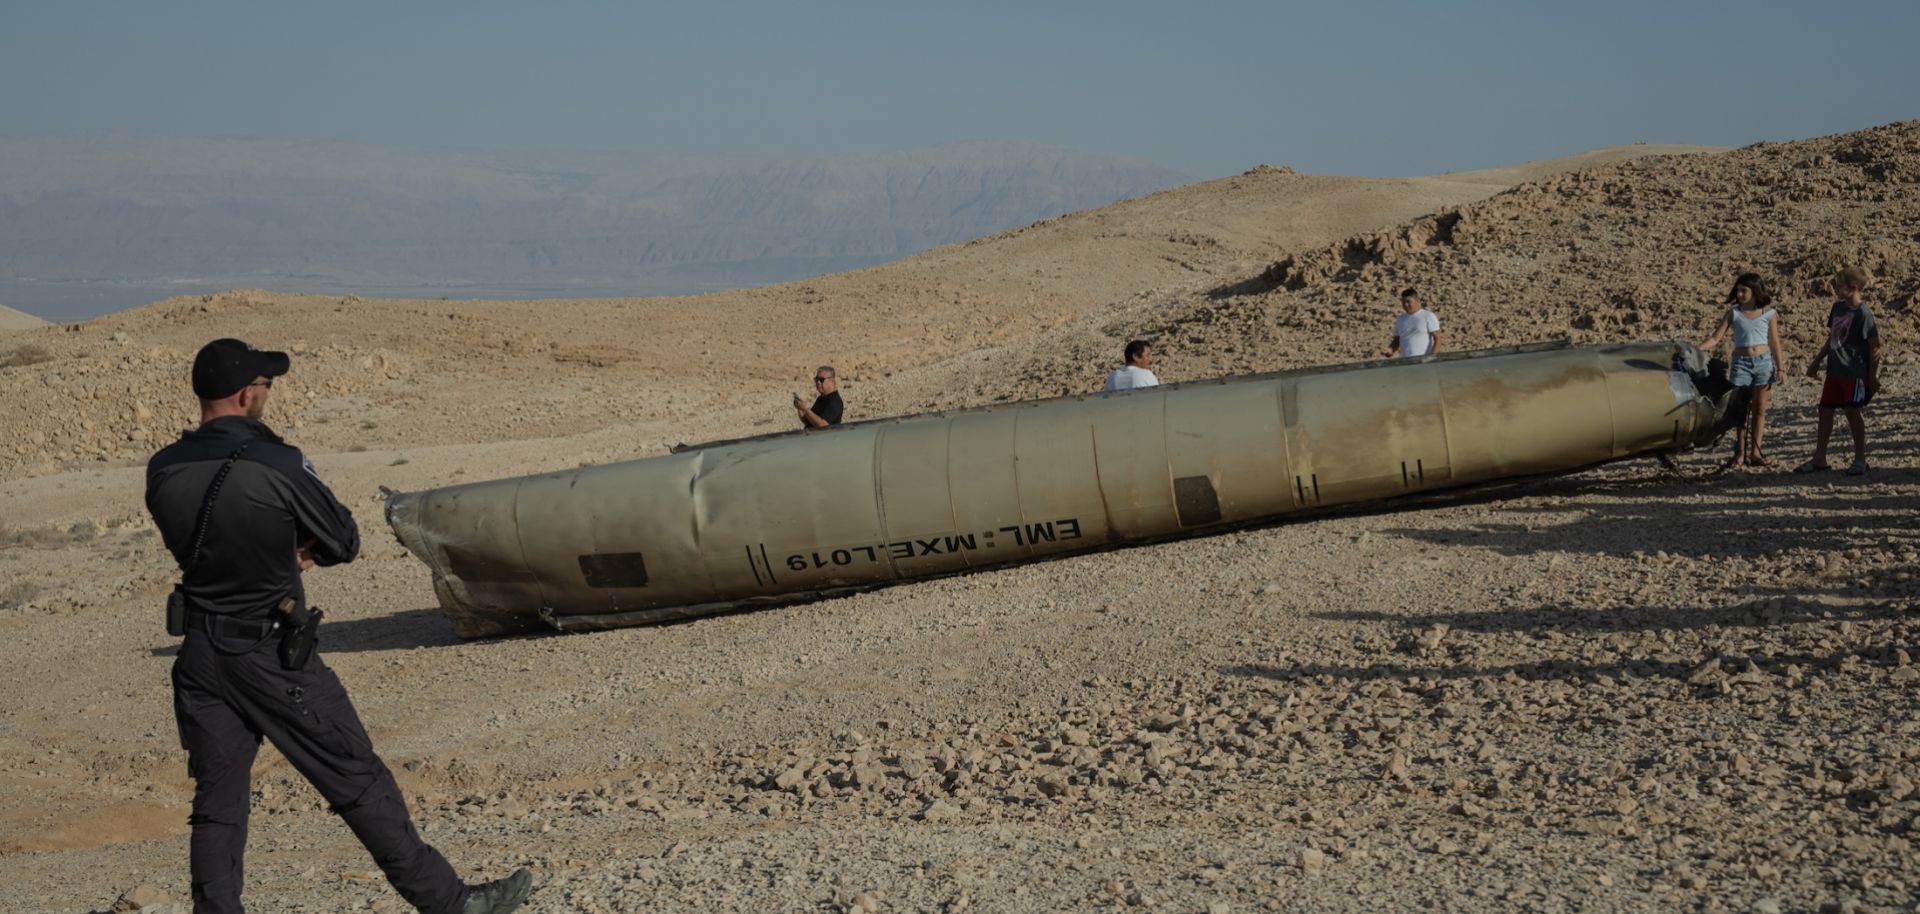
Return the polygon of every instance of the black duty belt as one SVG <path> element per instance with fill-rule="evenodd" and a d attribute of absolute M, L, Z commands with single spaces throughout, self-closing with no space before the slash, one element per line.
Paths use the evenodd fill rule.
<path fill-rule="evenodd" d="M 198 629 L 214 636 L 243 640 L 260 640 L 273 630 L 276 623 L 266 620 L 244 620 L 221 614 L 194 611 L 189 614 L 188 630 Z"/>

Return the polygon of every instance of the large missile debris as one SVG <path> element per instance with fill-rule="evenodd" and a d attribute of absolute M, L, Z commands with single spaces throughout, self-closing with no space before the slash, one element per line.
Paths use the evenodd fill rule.
<path fill-rule="evenodd" d="M 1725 381 L 1702 369 L 1700 352 L 1683 343 L 1635 343 L 1590 347 L 1551 344 L 1171 384 L 1142 390 L 1001 404 L 685 447 L 665 456 L 389 496 L 387 518 L 402 543 L 429 565 L 438 601 L 465 638 L 551 627 L 572 630 L 645 624 L 1175 536 L 1199 535 L 1267 519 L 1518 477 L 1559 472 L 1705 444 L 1739 417 Z"/>

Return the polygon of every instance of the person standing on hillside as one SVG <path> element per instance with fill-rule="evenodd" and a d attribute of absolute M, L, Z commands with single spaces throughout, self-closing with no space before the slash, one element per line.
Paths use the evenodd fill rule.
<path fill-rule="evenodd" d="M 313 567 L 350 563 L 360 551 L 357 524 L 298 449 L 286 443 L 261 421 L 274 379 L 290 369 L 286 353 L 257 351 L 240 340 L 220 339 L 203 346 L 192 365 L 192 386 L 201 404 L 201 424 L 150 458 L 144 499 L 164 542 L 182 568 L 182 580 L 168 606 L 168 633 L 185 636 L 170 673 L 178 732 L 195 786 L 191 807 L 189 849 L 194 914 L 242 912 L 243 866 L 250 802 L 250 770 L 263 737 L 271 742 L 343 819 L 408 904 L 428 914 L 508 914 L 528 898 L 532 876 L 524 869 L 496 882 L 468 887 L 439 852 L 420 839 L 391 772 L 378 757 L 341 681 L 316 653 L 318 612 L 307 609 L 301 575 Z"/>
<path fill-rule="evenodd" d="M 1778 312 L 1771 308 L 1771 297 L 1759 275 L 1750 272 L 1739 275 L 1725 302 L 1735 306 L 1724 313 L 1715 330 L 1698 348 L 1712 354 L 1722 338 L 1732 331 L 1730 381 L 1736 387 L 1749 389 L 1750 395 L 1746 419 L 1736 431 L 1735 454 L 1726 463 L 1729 468 L 1747 465 L 1762 467 L 1773 466 L 1773 461 L 1762 454 L 1766 410 L 1771 386 L 1783 380 L 1785 364 L 1780 329 L 1773 324 Z"/>
<path fill-rule="evenodd" d="M 813 381 L 818 395 L 810 406 L 796 393 L 793 398 L 793 405 L 804 428 L 823 428 L 841 423 L 844 411 L 844 405 L 837 386 L 837 374 L 832 366 L 824 365 L 817 368 Z"/>
<path fill-rule="evenodd" d="M 1419 357 L 1438 353 L 1441 341 L 1440 324 L 1436 315 L 1423 307 L 1416 289 L 1409 287 L 1401 292 L 1401 305 L 1404 313 L 1395 319 L 1393 337 L 1389 346 L 1380 353 L 1385 356 Z"/>
<path fill-rule="evenodd" d="M 1156 386 L 1160 383 L 1150 369 L 1153 359 L 1153 346 L 1145 340 L 1131 340 L 1123 348 L 1123 366 L 1108 374 L 1103 385 L 1103 392 L 1116 392 Z"/>
<path fill-rule="evenodd" d="M 1829 310 L 1829 341 L 1810 359 L 1806 371 L 1808 378 L 1819 378 L 1823 357 L 1827 373 L 1819 402 L 1816 448 L 1811 458 L 1795 470 L 1796 474 L 1828 470 L 1827 454 L 1836 409 L 1844 410 L 1854 446 L 1854 460 L 1846 471 L 1850 476 L 1868 473 L 1862 408 L 1878 393 L 1881 350 L 1876 321 L 1860 297 L 1871 279 L 1865 269 L 1850 265 L 1837 273 L 1832 284 L 1838 299 Z"/>

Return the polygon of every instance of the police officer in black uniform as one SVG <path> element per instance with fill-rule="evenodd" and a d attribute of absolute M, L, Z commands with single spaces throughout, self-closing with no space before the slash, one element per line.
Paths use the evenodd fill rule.
<path fill-rule="evenodd" d="M 288 372 L 287 354 L 256 350 L 237 340 L 221 338 L 202 347 L 193 364 L 192 385 L 201 402 L 202 424 L 153 456 L 148 466 L 146 503 L 167 545 L 183 567 L 185 638 L 172 671 L 176 719 L 195 789 L 190 820 L 191 887 L 195 914 L 240 913 L 252 763 L 263 737 L 272 742 L 352 829 L 405 900 L 428 914 L 506 914 L 521 905 L 532 880 L 526 869 L 485 885 L 466 886 L 441 854 L 418 836 L 395 781 L 373 747 L 340 680 L 316 654 L 302 663 L 281 646 L 306 611 L 300 574 L 309 568 L 351 562 L 359 550 L 358 526 L 300 453 L 260 421 L 274 379 Z"/>

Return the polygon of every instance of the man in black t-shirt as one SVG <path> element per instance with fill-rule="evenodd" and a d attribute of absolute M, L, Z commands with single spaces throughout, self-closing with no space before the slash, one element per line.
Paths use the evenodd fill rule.
<path fill-rule="evenodd" d="M 818 395 L 810 406 L 798 395 L 793 396 L 793 404 L 804 428 L 820 428 L 841 424 L 844 408 L 842 400 L 837 388 L 837 376 L 832 366 L 821 366 L 815 371 L 814 383 Z"/>

